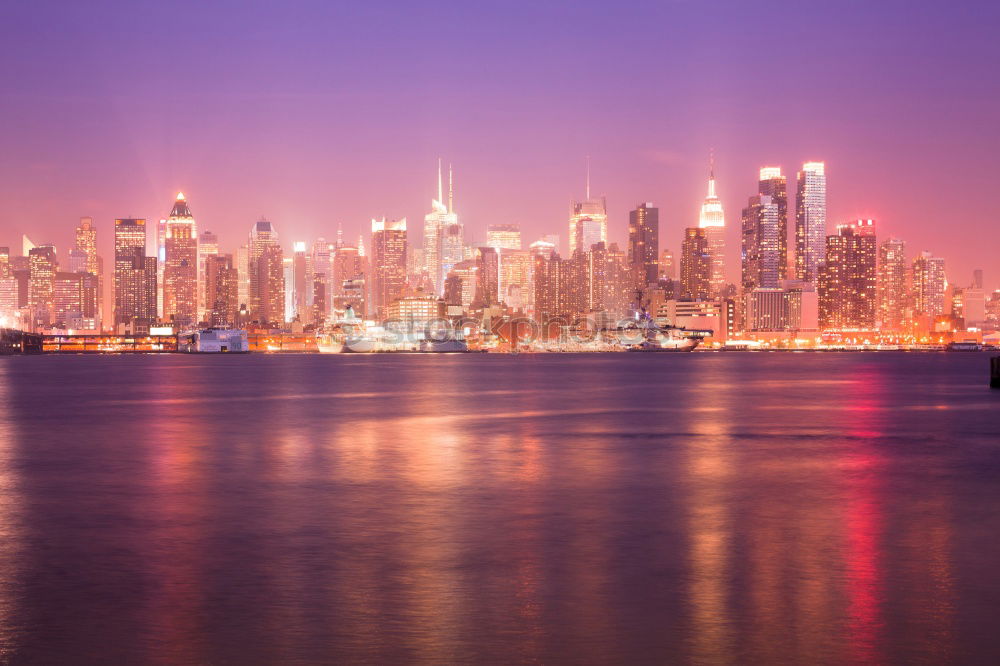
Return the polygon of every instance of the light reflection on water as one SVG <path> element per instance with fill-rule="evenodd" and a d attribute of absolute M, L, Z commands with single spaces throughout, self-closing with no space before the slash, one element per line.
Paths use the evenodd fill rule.
<path fill-rule="evenodd" d="M 996 530 L 984 528 L 1000 509 L 999 396 L 984 388 L 985 357 L 977 355 L 812 355 L 695 354 L 513 357 L 52 357 L 0 359 L 0 661 L 300 662 L 342 660 L 445 662 L 783 662 L 988 661 L 1000 652 L 993 611 L 1000 599 L 1000 574 L 995 570 Z"/>

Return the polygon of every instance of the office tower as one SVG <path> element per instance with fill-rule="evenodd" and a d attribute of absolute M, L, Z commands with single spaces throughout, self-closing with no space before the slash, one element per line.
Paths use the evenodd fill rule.
<path fill-rule="evenodd" d="M 352 279 L 364 277 L 368 273 L 367 258 L 360 254 L 358 248 L 344 246 L 335 250 L 333 257 L 332 272 L 332 294 L 337 298 L 345 295 L 345 283 Z"/>
<path fill-rule="evenodd" d="M 234 263 L 233 255 L 227 254 L 214 254 L 206 257 L 205 290 L 208 307 L 207 320 L 210 326 L 224 328 L 230 328 L 236 326 L 236 319 L 239 308 L 239 272 Z"/>
<path fill-rule="evenodd" d="M 490 246 L 498 253 L 499 267 L 499 300 L 515 310 L 521 309 L 527 306 L 531 300 L 530 290 L 531 270 L 532 261 L 530 252 L 523 250 Z"/>
<path fill-rule="evenodd" d="M 441 164 L 439 159 L 438 166 L 438 188 L 437 199 L 432 199 L 432 210 L 424 217 L 423 249 L 423 268 L 429 279 L 433 293 L 438 296 L 442 292 L 444 278 L 452 266 L 463 258 L 461 251 L 464 245 L 463 232 L 453 208 L 453 181 L 451 168 L 449 165 L 449 195 L 447 206 L 444 200 Z M 446 234 L 451 239 L 446 248 L 443 244 Z M 447 261 L 444 255 L 447 249 Z"/>
<path fill-rule="evenodd" d="M 770 195 L 758 195 L 750 198 L 747 207 L 742 210 L 741 221 L 741 248 L 742 264 L 741 281 L 744 294 L 758 288 L 778 288 L 781 280 L 781 210 Z"/>
<path fill-rule="evenodd" d="M 972 288 L 977 289 L 984 289 L 984 280 L 983 278 L 984 274 L 982 269 L 974 269 L 973 274 L 973 279 L 971 285 Z"/>
<path fill-rule="evenodd" d="M 788 279 L 788 202 L 786 177 L 782 175 L 780 167 L 762 167 L 759 172 L 758 194 L 762 196 L 768 196 L 778 209 L 778 230 L 779 256 L 778 260 L 779 270 L 779 280 Z"/>
<path fill-rule="evenodd" d="M 489 247 L 480 247 L 477 268 L 478 281 L 476 298 L 474 302 L 477 309 L 490 307 L 500 304 L 500 275 L 499 250 Z"/>
<path fill-rule="evenodd" d="M 851 223 L 838 226 L 836 235 L 827 237 L 825 258 L 818 273 L 817 286 L 819 297 L 819 310 L 820 326 L 825 329 L 854 329 L 871 330 L 876 328 L 878 287 L 877 274 L 877 259 L 878 255 L 874 220 L 857 220 Z"/>
<path fill-rule="evenodd" d="M 705 228 L 699 228 L 691 227 L 686 229 L 681 252 L 681 298 L 688 299 L 702 300 L 711 298 L 711 290 L 712 262 Z"/>
<path fill-rule="evenodd" d="M 103 263 L 97 252 L 97 230 L 91 217 L 81 217 L 75 233 L 75 251 L 83 254 L 84 262 L 82 266 L 78 264 L 69 269 L 74 272 L 85 272 L 94 275 L 97 280 L 98 288 L 94 297 L 97 301 L 83 308 L 88 311 L 95 310 L 96 325 L 99 329 L 103 314 Z M 89 290 L 85 295 L 90 296 Z"/>
<path fill-rule="evenodd" d="M 312 279 L 313 279 L 312 286 L 313 291 L 312 296 L 312 321 L 315 326 L 322 326 L 327 320 L 327 314 L 331 311 L 328 303 L 329 297 L 328 289 L 330 285 L 330 281 L 326 275 L 322 273 L 314 273 Z"/>
<path fill-rule="evenodd" d="M 311 305 L 311 295 L 313 291 L 312 280 L 309 279 L 309 259 L 307 254 L 305 242 L 295 242 L 293 246 L 292 267 L 292 278 L 290 283 L 293 293 L 292 303 L 293 307 L 289 314 L 293 319 L 297 315 L 301 321 L 305 322 L 309 320 L 308 309 Z"/>
<path fill-rule="evenodd" d="M 10 252 L 9 247 L 0 247 L 0 279 L 9 278 L 11 273 L 10 256 Z"/>
<path fill-rule="evenodd" d="M 614 243 L 608 246 L 602 242 L 593 246 L 587 254 L 588 266 L 587 286 L 589 290 L 588 311 L 607 315 L 607 324 L 613 326 L 615 320 L 625 317 L 628 313 L 635 290 L 634 280 L 635 272 L 627 259 L 626 253 L 619 249 L 618 245 Z"/>
<path fill-rule="evenodd" d="M 379 220 L 372 219 L 371 252 L 372 288 L 372 308 L 377 317 L 384 316 L 390 303 L 402 294 L 406 281 L 407 233 L 406 218 L 396 221 L 387 221 L 383 218 Z"/>
<path fill-rule="evenodd" d="M 58 262 L 57 262 L 55 246 L 45 244 L 30 248 L 28 255 L 29 261 L 29 306 L 32 310 L 33 318 L 35 325 L 44 327 L 53 323 L 54 313 L 54 285 Z"/>
<path fill-rule="evenodd" d="M 157 274 L 159 270 L 159 263 L 156 257 L 146 257 L 146 219 L 121 218 L 115 220 L 114 313 L 115 332 L 123 332 L 126 328 L 133 332 L 148 331 L 150 324 L 156 320 L 157 298 Z"/>
<path fill-rule="evenodd" d="M 249 264 L 249 244 L 239 246 L 234 255 L 234 262 L 238 275 L 238 302 L 241 309 L 248 311 L 250 302 L 249 291 L 250 287 Z"/>
<path fill-rule="evenodd" d="M 217 235 L 207 230 L 199 234 L 197 247 L 198 261 L 198 287 L 199 321 L 207 321 L 211 306 L 208 299 L 205 284 L 208 257 L 219 255 L 219 245 Z"/>
<path fill-rule="evenodd" d="M 545 324 L 560 315 L 559 302 L 559 287 L 562 282 L 560 275 L 563 263 L 558 254 L 543 247 L 544 251 L 532 251 L 533 262 L 534 316 L 536 321 Z"/>
<path fill-rule="evenodd" d="M 330 281 L 333 273 L 332 267 L 333 253 L 336 245 L 326 241 L 323 236 L 314 241 L 308 256 L 307 283 L 314 283 L 318 278 L 325 279 L 324 296 L 329 296 L 331 289 Z M 325 319 L 329 314 L 329 308 L 331 304 L 331 298 L 324 298 L 324 304 L 327 309 L 323 314 Z"/>
<path fill-rule="evenodd" d="M 294 321 L 296 312 L 295 299 L 295 291 L 294 282 L 295 278 L 294 269 L 294 256 L 290 257 L 286 257 L 282 256 L 282 283 L 283 287 L 282 302 L 283 321 Z"/>
<path fill-rule="evenodd" d="M 905 242 L 897 239 L 887 239 L 879 246 L 878 281 L 879 327 L 883 332 L 900 332 L 904 329 L 908 301 L 907 276 L 907 263 L 905 253 Z"/>
<path fill-rule="evenodd" d="M 607 241 L 607 210 L 605 197 L 591 198 L 589 157 L 587 161 L 586 194 L 585 200 L 573 202 L 571 206 L 569 225 L 569 254 L 570 258 L 577 250 L 584 252 L 590 249 L 594 244 Z"/>
<path fill-rule="evenodd" d="M 916 312 L 932 318 L 945 314 L 945 295 L 947 284 L 944 258 L 935 257 L 925 250 L 913 261 L 912 270 L 913 288 Z"/>
<path fill-rule="evenodd" d="M 52 323 L 57 327 L 67 329 L 85 327 L 75 322 L 80 322 L 83 318 L 83 286 L 81 278 L 89 273 L 81 273 L 62 271 L 57 271 L 54 277 L 53 300 L 53 316 Z"/>
<path fill-rule="evenodd" d="M 249 314 L 251 319 L 261 324 L 269 324 L 273 326 L 282 326 L 285 321 L 285 292 L 283 268 L 283 253 L 279 243 L 277 230 L 271 222 L 262 218 L 251 227 L 248 245 L 249 299 Z"/>
<path fill-rule="evenodd" d="M 704 230 L 709 254 L 711 271 L 709 280 L 711 297 L 719 297 L 726 285 L 725 278 L 725 224 L 723 207 L 721 201 L 716 195 L 714 160 L 710 168 L 710 175 L 707 195 L 701 207 L 699 217 L 699 228 Z"/>
<path fill-rule="evenodd" d="M 819 265 L 823 262 L 825 254 L 826 220 L 826 185 L 825 166 L 823 162 L 808 162 L 803 165 L 802 170 L 797 175 L 796 226 L 795 230 L 796 244 L 796 279 L 811 282 L 816 280 Z"/>
<path fill-rule="evenodd" d="M 183 193 L 178 194 L 166 223 L 164 246 L 163 290 L 163 320 L 172 321 L 177 331 L 195 326 L 199 321 L 198 294 L 198 239 L 195 221 Z"/>
<path fill-rule="evenodd" d="M 659 230 L 658 210 L 650 201 L 639 205 L 629 213 L 629 229 L 628 262 L 633 277 L 632 284 L 635 288 L 643 289 L 658 282 L 659 270 L 658 260 L 659 248 L 658 244 Z"/>
<path fill-rule="evenodd" d="M 503 249 L 520 250 L 522 247 L 521 233 L 519 224 L 490 224 L 487 229 L 487 246 Z"/>
<path fill-rule="evenodd" d="M 664 279 L 673 280 L 677 279 L 677 267 L 675 257 L 673 251 L 669 249 L 663 249 L 660 254 L 659 263 L 659 276 Z"/>
<path fill-rule="evenodd" d="M 36 247 L 35 243 L 32 242 L 26 234 L 22 234 L 22 257 L 30 257 L 30 250 Z"/>

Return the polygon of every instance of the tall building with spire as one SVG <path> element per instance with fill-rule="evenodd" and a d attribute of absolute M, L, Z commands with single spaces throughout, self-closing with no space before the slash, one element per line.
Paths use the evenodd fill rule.
<path fill-rule="evenodd" d="M 603 242 L 607 244 L 607 212 L 606 199 L 602 197 L 591 198 L 590 163 L 588 156 L 587 164 L 585 200 L 573 202 L 570 213 L 569 224 L 569 254 L 571 258 L 576 251 L 586 252 L 595 244 Z"/>
<path fill-rule="evenodd" d="M 424 217 L 423 250 L 423 268 L 427 275 L 435 295 L 441 296 L 445 277 L 452 266 L 462 260 L 462 250 L 464 246 L 464 237 L 456 215 L 453 210 L 453 182 L 451 168 L 449 166 L 449 195 L 447 205 L 444 201 L 442 167 L 440 158 L 438 164 L 438 187 L 437 198 L 432 200 L 432 210 Z M 456 239 L 459 244 L 457 253 L 453 245 Z M 446 237 L 450 242 L 445 242 Z"/>
<path fill-rule="evenodd" d="M 722 292 L 726 285 L 725 272 L 725 218 L 722 204 L 716 193 L 716 185 L 714 175 L 714 157 L 710 162 L 710 174 L 707 195 L 700 208 L 698 228 L 704 230 L 710 263 L 709 290 L 713 298 L 719 296 Z"/>
<path fill-rule="evenodd" d="M 172 209 L 166 221 L 164 249 L 165 255 L 163 277 L 163 318 L 174 323 L 178 330 L 196 325 L 199 319 L 198 286 L 199 281 L 198 268 L 198 241 L 196 223 L 183 193 L 178 193 Z"/>
<path fill-rule="evenodd" d="M 826 221 L 827 213 L 825 164 L 821 162 L 807 162 L 797 174 L 796 223 L 795 235 L 796 241 L 796 279 L 814 283 L 817 278 L 819 266 L 823 263 L 826 250 Z"/>

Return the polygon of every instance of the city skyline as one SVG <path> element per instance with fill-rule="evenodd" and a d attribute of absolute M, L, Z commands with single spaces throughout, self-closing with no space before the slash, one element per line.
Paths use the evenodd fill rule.
<path fill-rule="evenodd" d="M 456 166 L 457 211 L 470 236 L 483 240 L 488 224 L 520 223 L 526 238 L 564 232 L 567 205 L 584 197 L 584 157 L 590 154 L 593 193 L 607 196 L 609 239 L 624 245 L 628 211 L 646 200 L 660 208 L 661 245 L 676 252 L 684 229 L 695 224 L 704 194 L 704 161 L 709 148 L 715 148 L 718 192 L 728 216 L 728 282 L 737 282 L 735 216 L 752 193 L 760 166 L 781 165 L 794 195 L 794 172 L 806 160 L 824 160 L 829 172 L 828 229 L 851 219 L 878 219 L 883 235 L 905 237 L 913 251 L 931 250 L 959 274 L 990 265 L 989 247 L 998 237 L 990 208 L 949 191 L 987 192 L 994 169 L 989 149 L 1000 132 L 992 122 L 1000 97 L 991 82 L 997 55 L 983 47 L 996 7 L 972 4 L 956 10 L 896 3 L 843 8 L 721 5 L 712 8 L 690 3 L 614 10 L 580 2 L 569 15 L 552 7 L 532 8 L 530 21 L 517 21 L 497 8 L 341 8 L 304 4 L 298 8 L 312 23 L 274 7 L 235 17 L 208 7 L 153 8 L 139 17 L 128 5 L 112 3 L 99 9 L 13 7 L 5 9 L 13 37 L 1 47 L 9 63 L 31 50 L 34 60 L 12 68 L 2 95 L 10 128 L 0 180 L 7 206 L 0 214 L 0 244 L 16 247 L 24 229 L 34 240 L 69 247 L 68 225 L 87 215 L 101 225 L 129 216 L 159 221 L 168 196 L 183 189 L 196 204 L 199 225 L 229 243 L 262 214 L 276 222 L 288 240 L 331 237 L 340 223 L 347 238 L 357 238 L 372 217 L 420 219 L 427 211 L 428 173 L 440 154 Z M 171 35 L 183 49 L 141 49 L 126 63 L 99 36 L 124 25 L 155 40 L 181 11 L 189 28 Z M 600 23 L 608 47 L 583 53 L 567 47 L 581 30 Z M 756 48 L 754 27 L 781 37 L 780 46 L 758 58 L 735 57 Z M 377 26 L 386 46 L 362 59 L 358 35 Z M 759 91 L 757 67 L 770 60 L 785 84 Z M 422 28 L 444 25 L 452 37 L 447 48 L 421 40 Z M 641 44 L 627 37 L 635 24 L 653 25 L 664 38 Z M 344 39 L 317 39 L 335 19 Z M 923 38 L 930 25 L 937 29 L 933 59 Z M 510 58 L 501 46 L 513 34 L 520 50 Z M 627 93 L 641 84 L 643 93 L 624 105 Z M 107 234 L 101 235 L 101 255 L 111 256 Z M 587 105 L 566 102 L 588 93 Z M 957 223 L 962 234 L 941 233 Z M 44 19 L 47 31 L 30 30 Z M 999 286 L 988 271 L 988 288 Z"/>

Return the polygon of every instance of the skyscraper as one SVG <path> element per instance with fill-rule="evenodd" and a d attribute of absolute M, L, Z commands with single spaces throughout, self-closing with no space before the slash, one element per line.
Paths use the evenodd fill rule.
<path fill-rule="evenodd" d="M 587 167 L 586 190 L 586 199 L 572 203 L 569 222 L 569 255 L 571 258 L 576 251 L 586 252 L 595 244 L 602 242 L 607 242 L 607 209 L 605 197 L 591 198 L 589 157 Z"/>
<path fill-rule="evenodd" d="M 97 252 L 97 230 L 91 217 L 81 217 L 75 235 L 75 250 L 83 254 L 84 262 L 81 271 L 78 266 L 76 272 L 85 272 L 93 275 L 97 282 L 97 289 L 92 292 L 88 289 L 84 291 L 84 298 L 93 298 L 94 302 L 84 304 L 84 311 L 96 313 L 91 315 L 95 320 L 95 326 L 100 329 L 103 312 L 103 263 Z"/>
<path fill-rule="evenodd" d="M 228 254 L 224 255 L 217 254 L 206 257 L 205 289 L 208 306 L 207 321 L 212 327 L 233 327 L 236 322 L 237 313 L 239 309 L 239 291 L 238 287 L 239 273 L 233 261 L 233 256 Z"/>
<path fill-rule="evenodd" d="M 946 308 L 946 291 L 947 283 L 945 271 L 945 263 L 943 258 L 935 257 L 929 252 L 924 251 L 914 259 L 912 270 L 915 307 L 917 312 L 932 318 L 945 314 Z"/>
<path fill-rule="evenodd" d="M 821 327 L 828 329 L 856 329 L 871 330 L 876 327 L 877 313 L 877 249 L 874 220 L 857 220 L 851 223 L 838 226 L 836 235 L 827 237 L 825 259 L 818 272 L 817 287 L 819 298 L 819 314 Z"/>
<path fill-rule="evenodd" d="M 681 251 L 681 297 L 685 299 L 705 300 L 712 297 L 711 288 L 712 265 L 706 230 L 699 227 L 691 227 L 686 229 Z"/>
<path fill-rule="evenodd" d="M 781 216 L 780 206 L 768 195 L 758 195 L 750 198 L 747 207 L 743 209 L 741 219 L 741 250 L 742 262 L 741 283 L 745 294 L 759 288 L 779 288 L 781 276 L 781 244 L 780 240 Z"/>
<path fill-rule="evenodd" d="M 710 166 L 710 174 L 707 195 L 701 207 L 699 217 L 699 228 L 705 231 L 710 264 L 709 289 L 712 297 L 718 297 L 725 287 L 725 223 L 723 205 L 715 193 L 714 160 Z"/>
<path fill-rule="evenodd" d="M 389 221 L 372 219 L 371 252 L 372 290 L 372 306 L 377 316 L 384 317 L 389 304 L 402 294 L 406 281 L 407 231 L 406 218 L 396 221 Z"/>
<path fill-rule="evenodd" d="M 759 174 L 758 195 L 769 196 L 778 209 L 778 250 L 779 280 L 785 280 L 788 276 L 788 212 L 787 179 L 782 175 L 780 167 L 761 167 Z"/>
<path fill-rule="evenodd" d="M 158 259 L 146 256 L 146 219 L 121 218 L 115 220 L 114 311 L 115 332 L 122 332 L 127 329 L 133 332 L 148 331 L 150 324 L 156 320 Z"/>
<path fill-rule="evenodd" d="M 301 322 L 308 322 L 311 318 L 308 309 L 311 304 L 310 296 L 313 292 L 313 285 L 308 275 L 308 260 L 305 241 L 293 243 L 293 254 L 292 261 L 293 265 L 292 276 L 293 302 L 294 310 L 289 313 L 290 317 L 298 316 Z"/>
<path fill-rule="evenodd" d="M 198 287 L 199 321 L 207 321 L 211 305 L 208 298 L 205 285 L 206 279 L 207 261 L 208 257 L 219 255 L 219 245 L 217 235 L 207 230 L 198 235 Z"/>
<path fill-rule="evenodd" d="M 677 277 L 677 270 L 676 263 L 673 251 L 669 249 L 662 249 L 659 260 L 659 267 L 660 277 L 671 280 L 675 280 Z"/>
<path fill-rule="evenodd" d="M 804 164 L 797 177 L 796 222 L 796 279 L 812 282 L 816 280 L 819 265 L 823 262 L 825 254 L 826 220 L 826 185 L 825 166 L 823 162 L 809 162 Z"/>
<path fill-rule="evenodd" d="M 879 328 L 887 332 L 901 332 L 904 328 L 908 301 L 907 276 L 907 265 L 904 241 L 896 239 L 886 239 L 879 247 L 878 275 Z"/>
<path fill-rule="evenodd" d="M 456 257 L 455 249 L 450 243 L 447 249 L 443 247 L 443 238 L 447 229 L 454 242 L 455 237 L 462 238 L 461 226 L 455 227 L 458 223 L 458 218 L 452 209 L 453 203 L 452 172 L 449 166 L 449 199 L 446 206 L 443 197 L 443 186 L 441 164 L 439 159 L 438 164 L 438 189 L 437 198 L 432 200 L 432 210 L 424 218 L 423 250 L 424 260 L 424 267 L 436 296 L 442 293 L 444 277 L 453 264 L 463 260 L 461 256 Z M 445 261 L 444 250 L 448 249 L 448 262 Z"/>
<path fill-rule="evenodd" d="M 658 257 L 659 249 L 658 245 L 659 229 L 658 210 L 650 201 L 639 205 L 629 213 L 629 231 L 628 262 L 633 277 L 632 286 L 639 289 L 644 289 L 657 283 L 659 275 Z"/>
<path fill-rule="evenodd" d="M 178 194 L 172 209 L 166 221 L 165 256 L 163 275 L 163 320 L 172 321 L 178 331 L 198 324 L 198 241 L 195 221 L 183 193 Z"/>
<path fill-rule="evenodd" d="M 283 253 L 279 243 L 277 230 L 270 221 L 262 218 L 251 227 L 248 246 L 249 298 L 249 312 L 251 319 L 260 323 L 275 326 L 283 326 L 285 319 L 284 304 L 285 292 L 283 268 Z"/>
<path fill-rule="evenodd" d="M 503 249 L 521 250 L 522 244 L 520 226 L 516 224 L 490 224 L 487 229 L 487 246 Z"/>
<path fill-rule="evenodd" d="M 31 309 L 35 324 L 44 327 L 54 323 L 54 300 L 55 278 L 58 265 L 55 246 L 44 244 L 31 248 L 28 253 L 29 263 L 29 300 L 28 304 Z"/>

